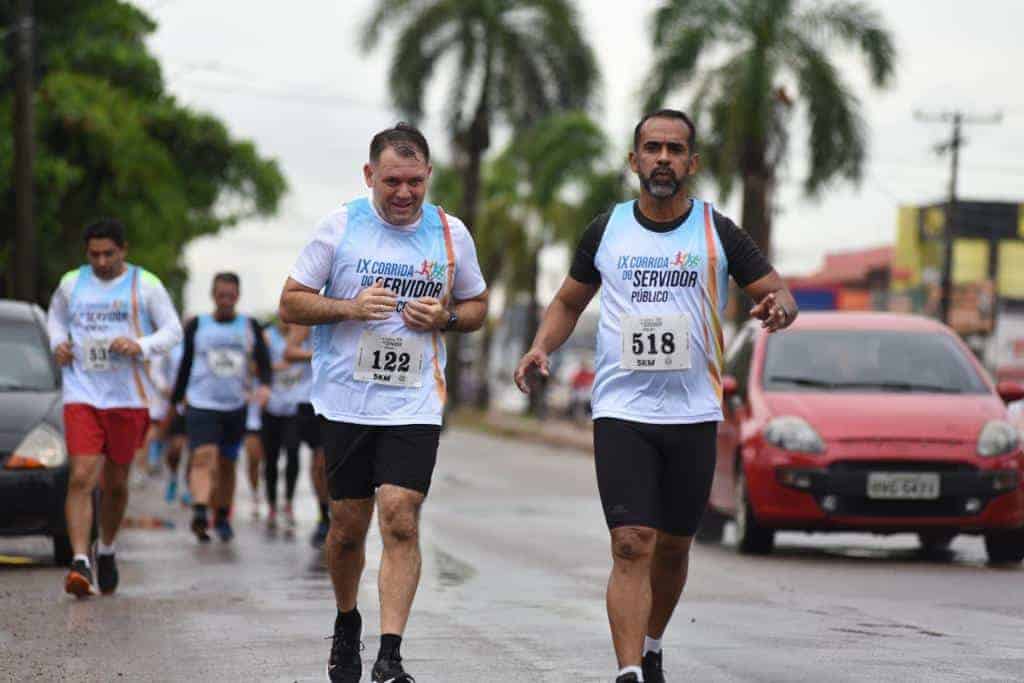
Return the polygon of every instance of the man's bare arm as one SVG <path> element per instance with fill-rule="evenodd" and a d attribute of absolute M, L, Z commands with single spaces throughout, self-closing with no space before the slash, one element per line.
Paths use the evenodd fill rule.
<path fill-rule="evenodd" d="M 486 290 L 479 295 L 470 299 L 456 301 L 453 309 L 457 317 L 457 320 L 451 331 L 468 333 L 478 330 L 482 327 L 486 319 L 488 308 L 489 292 Z"/>
<path fill-rule="evenodd" d="M 313 351 L 303 347 L 304 342 L 308 337 L 310 333 L 310 328 L 304 325 L 292 324 L 289 328 L 286 347 L 283 354 L 284 360 L 295 363 L 308 362 L 312 359 Z"/>
<path fill-rule="evenodd" d="M 763 327 L 772 332 L 788 327 L 797 317 L 799 310 L 798 306 L 790 291 L 778 273 L 774 271 L 745 287 L 744 291 L 756 302 L 750 312 L 751 316 L 762 320 Z"/>
<path fill-rule="evenodd" d="M 558 349 L 570 336 L 580 316 L 598 290 L 599 285 L 581 283 L 570 276 L 565 279 L 559 291 L 547 309 L 530 349 L 521 360 L 515 372 L 514 378 L 517 385 L 524 392 L 530 392 L 526 375 L 535 370 L 546 376 L 548 372 L 548 355 Z"/>
<path fill-rule="evenodd" d="M 396 309 L 397 299 L 393 292 L 381 286 L 379 282 L 365 289 L 355 299 L 334 299 L 321 295 L 318 291 L 303 285 L 289 277 L 284 286 L 279 305 L 279 315 L 285 323 L 307 325 L 326 324 L 349 320 L 383 320 Z"/>

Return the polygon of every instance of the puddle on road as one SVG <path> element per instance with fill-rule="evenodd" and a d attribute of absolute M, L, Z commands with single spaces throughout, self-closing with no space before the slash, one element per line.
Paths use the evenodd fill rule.
<path fill-rule="evenodd" d="M 457 587 L 464 584 L 476 576 L 477 572 L 473 566 L 434 546 L 432 550 L 437 566 L 439 580 L 441 585 L 448 588 Z"/>

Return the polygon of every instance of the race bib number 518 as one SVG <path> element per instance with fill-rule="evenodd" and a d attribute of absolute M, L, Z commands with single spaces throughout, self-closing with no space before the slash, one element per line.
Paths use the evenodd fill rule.
<path fill-rule="evenodd" d="M 663 316 L 623 316 L 621 327 L 622 339 L 622 351 L 620 365 L 621 369 L 639 371 L 667 371 L 688 369 L 691 365 L 690 356 L 690 318 L 686 315 L 667 315 Z"/>

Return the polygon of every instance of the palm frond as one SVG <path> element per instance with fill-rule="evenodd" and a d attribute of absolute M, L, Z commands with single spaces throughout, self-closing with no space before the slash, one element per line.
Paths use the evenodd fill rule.
<path fill-rule="evenodd" d="M 793 67 L 802 99 L 806 101 L 809 129 L 809 166 L 803 189 L 812 197 L 833 177 L 840 176 L 855 182 L 860 179 L 867 148 L 865 125 L 859 113 L 860 103 L 843 82 L 835 67 L 817 46 L 807 41 L 797 40 Z"/>
<path fill-rule="evenodd" d="M 662 48 L 671 42 L 678 33 L 689 30 L 713 30 L 735 23 L 737 12 L 736 4 L 728 0 L 668 0 L 655 10 L 649 20 L 649 31 L 655 48 Z"/>
<path fill-rule="evenodd" d="M 370 52 L 375 48 L 379 41 L 381 33 L 386 25 L 402 22 L 405 14 L 419 4 L 419 0 L 379 0 L 375 10 L 365 21 L 359 32 L 360 38 L 360 49 L 364 52 Z"/>
<path fill-rule="evenodd" d="M 659 54 L 647 80 L 644 111 L 652 111 L 661 106 L 669 92 L 690 82 L 694 76 L 699 59 L 705 48 L 714 37 L 707 32 L 698 28 L 682 30 L 675 35 L 667 46 Z"/>
<path fill-rule="evenodd" d="M 810 8 L 800 14 L 794 24 L 804 39 L 813 41 L 820 45 L 832 38 L 847 46 L 859 49 L 867 63 L 873 84 L 878 87 L 885 87 L 894 76 L 896 56 L 896 50 L 892 36 L 885 26 L 881 16 L 878 12 L 862 3 L 848 0 L 838 0 Z"/>

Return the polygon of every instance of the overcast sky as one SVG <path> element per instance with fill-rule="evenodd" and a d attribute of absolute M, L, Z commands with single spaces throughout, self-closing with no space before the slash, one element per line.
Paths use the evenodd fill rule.
<path fill-rule="evenodd" d="M 149 46 L 162 61 L 169 89 L 185 105 L 218 115 L 236 136 L 255 140 L 261 153 L 278 159 L 291 187 L 276 219 L 250 223 L 190 245 L 185 258 L 192 277 L 186 291 L 186 312 L 207 309 L 209 277 L 219 269 L 235 269 L 243 278 L 242 309 L 259 314 L 273 309 L 284 278 L 318 218 L 342 203 L 365 192 L 361 172 L 370 136 L 397 120 L 388 103 L 385 78 L 389 41 L 368 57 L 358 52 L 357 30 L 373 5 L 371 0 L 297 0 L 291 3 L 231 0 L 136 0 L 160 25 Z M 949 126 L 914 121 L 913 111 L 959 108 L 973 114 L 1003 113 L 1000 125 L 968 127 L 961 157 L 960 195 L 971 198 L 1024 200 L 1024 92 L 1020 70 L 1024 60 L 1024 3 L 1017 0 L 875 0 L 897 41 L 899 60 L 895 85 L 882 93 L 868 89 L 863 63 L 851 55 L 839 55 L 845 76 L 860 98 L 872 142 L 864 180 L 859 188 L 840 186 L 827 191 L 817 203 L 801 200 L 799 183 L 804 165 L 803 123 L 797 115 L 790 161 L 780 193 L 780 211 L 775 224 L 776 266 L 783 274 L 812 272 L 825 252 L 892 242 L 898 205 L 937 201 L 947 190 L 949 162 L 933 153 L 933 144 L 949 136 Z M 639 110 L 638 87 L 651 62 L 647 26 L 657 0 L 578 0 L 585 31 L 598 56 L 602 73 L 602 95 L 597 115 L 623 159 Z M 446 83 L 433 84 L 424 128 L 439 158 L 448 156 L 441 112 Z M 738 196 L 718 205 L 739 220 Z M 691 96 L 679 92 L 669 103 L 686 109 Z M 701 193 L 716 202 L 710 184 Z"/>

